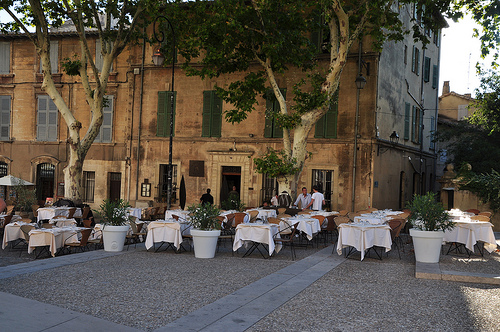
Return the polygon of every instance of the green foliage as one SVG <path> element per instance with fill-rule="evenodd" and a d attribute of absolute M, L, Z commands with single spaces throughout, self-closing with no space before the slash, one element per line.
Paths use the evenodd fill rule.
<path fill-rule="evenodd" d="M 408 221 L 417 229 L 425 231 L 444 231 L 448 229 L 452 229 L 455 225 L 441 203 L 436 201 L 436 194 L 429 192 L 424 195 L 419 195 L 415 194 L 412 201 L 407 203 L 407 207 L 411 212 Z"/>
<path fill-rule="evenodd" d="M 241 202 L 240 197 L 236 194 L 232 193 L 231 195 L 230 193 L 228 199 L 222 202 L 221 201 L 221 205 L 222 209 L 227 210 L 234 210 L 242 212 L 245 210 L 245 204 Z"/>
<path fill-rule="evenodd" d="M 479 197 L 483 203 L 489 203 L 490 208 L 496 213 L 500 208 L 500 173 L 492 169 L 490 173 L 477 174 L 470 172 L 464 176 L 463 182 L 464 183 L 460 185 L 460 189 L 467 190 L 471 191 Z"/>
<path fill-rule="evenodd" d="M 216 230 L 221 228 L 221 224 L 217 218 L 221 211 L 217 206 L 210 204 L 194 204 L 188 207 L 190 222 L 194 229 L 205 230 Z"/>
<path fill-rule="evenodd" d="M 445 142 L 448 153 L 451 157 L 451 162 L 455 165 L 457 170 L 462 164 L 471 164 L 473 172 L 480 173 L 486 173 L 491 171 L 491 169 L 497 169 L 500 164 L 500 133 L 494 132 L 492 133 L 480 127 L 471 124 L 466 121 L 460 121 L 457 123 L 449 123 L 449 125 L 442 125 L 436 135 L 436 141 Z"/>
<path fill-rule="evenodd" d="M 481 83 L 480 87 L 477 91 L 476 100 L 472 102 L 470 107 L 475 109 L 474 113 L 469 118 L 469 122 L 480 126 L 491 133 L 495 133 L 500 134 L 500 75 L 495 72 L 491 71 L 488 73 L 484 73 L 481 77 Z"/>
<path fill-rule="evenodd" d="M 77 59 L 73 60 L 69 59 L 71 58 L 64 58 L 61 62 L 64 71 L 67 75 L 74 76 L 80 76 L 80 72 L 81 64 L 80 60 L 76 58 L 78 56 L 73 56 Z"/>
<path fill-rule="evenodd" d="M 264 174 L 264 173 L 271 177 L 276 177 L 281 176 L 292 175 L 296 173 L 300 170 L 297 166 L 297 162 L 295 158 L 290 159 L 283 150 L 275 150 L 269 147 L 266 154 L 259 158 L 254 158 L 254 163 L 256 166 L 256 171 L 259 173 Z"/>
<path fill-rule="evenodd" d="M 15 206 L 15 210 L 23 212 L 28 212 L 32 211 L 32 205 L 36 204 L 37 200 L 36 201 L 36 196 L 35 189 L 28 186 L 24 185 L 24 181 L 21 179 L 13 188 L 16 197 Z"/>
<path fill-rule="evenodd" d="M 128 220 L 128 215 L 127 210 L 130 206 L 129 203 L 122 199 L 115 201 L 107 199 L 100 204 L 99 209 L 94 211 L 102 224 L 106 225 L 117 226 L 123 226 L 127 224 Z"/>

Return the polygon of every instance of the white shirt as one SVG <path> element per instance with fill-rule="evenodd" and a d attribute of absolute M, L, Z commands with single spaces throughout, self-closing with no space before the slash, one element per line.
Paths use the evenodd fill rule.
<path fill-rule="evenodd" d="M 323 200 L 324 200 L 324 196 L 323 194 L 319 192 L 316 192 L 312 194 L 312 198 L 313 202 L 312 206 L 312 210 L 318 210 L 318 211 L 322 210 Z"/>
<path fill-rule="evenodd" d="M 298 206 L 299 201 L 301 203 L 300 207 L 303 209 L 311 202 L 311 196 L 308 192 L 305 197 L 302 193 L 297 197 L 297 198 L 294 204 L 296 206 Z"/>
<path fill-rule="evenodd" d="M 271 205 L 273 206 L 277 206 L 278 204 L 278 200 L 276 196 L 273 196 L 271 200 Z"/>

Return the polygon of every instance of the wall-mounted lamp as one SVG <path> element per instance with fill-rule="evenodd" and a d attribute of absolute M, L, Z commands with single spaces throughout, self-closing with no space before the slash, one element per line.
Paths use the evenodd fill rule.
<path fill-rule="evenodd" d="M 390 140 L 391 144 L 395 145 L 396 144 L 397 144 L 399 140 L 399 136 L 397 132 L 395 131 L 394 130 L 390 136 Z"/>
<path fill-rule="evenodd" d="M 357 89 L 361 90 L 362 89 L 365 87 L 367 80 L 366 82 L 365 76 L 364 78 L 360 72 L 359 75 L 355 78 L 355 83 L 357 87 Z"/>
<path fill-rule="evenodd" d="M 254 136 L 255 135 L 251 133 L 250 132 L 249 137 L 253 138 Z"/>

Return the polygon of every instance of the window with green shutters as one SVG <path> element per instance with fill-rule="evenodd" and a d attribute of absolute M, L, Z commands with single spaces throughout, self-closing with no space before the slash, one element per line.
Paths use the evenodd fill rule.
<path fill-rule="evenodd" d="M 424 82 L 429 82 L 430 78 L 430 74 L 431 60 L 429 57 L 425 57 L 424 62 L 424 71 L 423 76 L 424 74 Z"/>
<path fill-rule="evenodd" d="M 405 140 L 409 140 L 410 132 L 410 110 L 411 106 L 410 103 L 405 103 L 405 108 L 404 127 L 404 138 Z"/>
<path fill-rule="evenodd" d="M 266 109 L 265 128 L 264 137 L 269 138 L 283 138 L 283 131 L 281 127 L 277 122 L 274 115 L 280 112 L 280 106 L 278 101 L 275 96 L 273 92 L 268 92 L 266 102 Z M 281 93 L 286 100 L 286 89 L 281 89 Z"/>
<path fill-rule="evenodd" d="M 173 108 L 173 125 L 174 123 L 173 137 L 175 134 L 175 122 L 176 100 L 176 92 L 166 91 L 158 91 L 158 101 L 157 124 L 157 137 L 170 137 L 170 127 L 171 105 L 171 100 L 172 94 L 174 99 Z"/>
<path fill-rule="evenodd" d="M 0 140 L 4 141 L 10 139 L 10 124 L 11 102 L 11 96 L 3 95 L 1 96 L 0 97 Z"/>
<path fill-rule="evenodd" d="M 58 124 L 58 110 L 56 106 L 52 100 L 48 95 L 39 95 L 37 105 L 37 141 L 57 141 Z"/>
<path fill-rule="evenodd" d="M 433 65 L 433 69 L 432 76 L 433 74 L 432 81 L 432 88 L 437 88 L 438 84 L 438 67 L 437 65 Z"/>
<path fill-rule="evenodd" d="M 0 74 L 9 74 L 10 72 L 10 42 L 0 42 Z"/>
<path fill-rule="evenodd" d="M 103 121 L 98 134 L 93 142 L 108 143 L 112 143 L 113 115 L 113 107 L 114 101 L 113 96 L 104 96 L 104 103 L 102 111 L 103 111 Z"/>
<path fill-rule="evenodd" d="M 202 131 L 202 137 L 221 137 L 222 115 L 222 99 L 216 95 L 215 89 L 214 91 L 203 91 L 203 108 Z"/>
<path fill-rule="evenodd" d="M 412 108 L 412 141 L 415 143 L 420 143 L 422 139 L 422 129 L 423 113 L 418 107 L 414 106 Z"/>
<path fill-rule="evenodd" d="M 315 138 L 337 138 L 337 130 L 338 108 L 338 89 L 335 95 L 334 101 L 329 104 L 329 109 L 325 115 L 318 120 L 315 127 Z"/>

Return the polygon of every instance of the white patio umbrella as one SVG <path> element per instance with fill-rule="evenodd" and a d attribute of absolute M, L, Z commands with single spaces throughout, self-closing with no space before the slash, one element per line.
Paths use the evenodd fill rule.
<path fill-rule="evenodd" d="M 8 186 L 25 185 L 34 185 L 34 184 L 30 182 L 11 175 L 8 175 L 1 178 L 0 179 L 0 186 Z"/>

